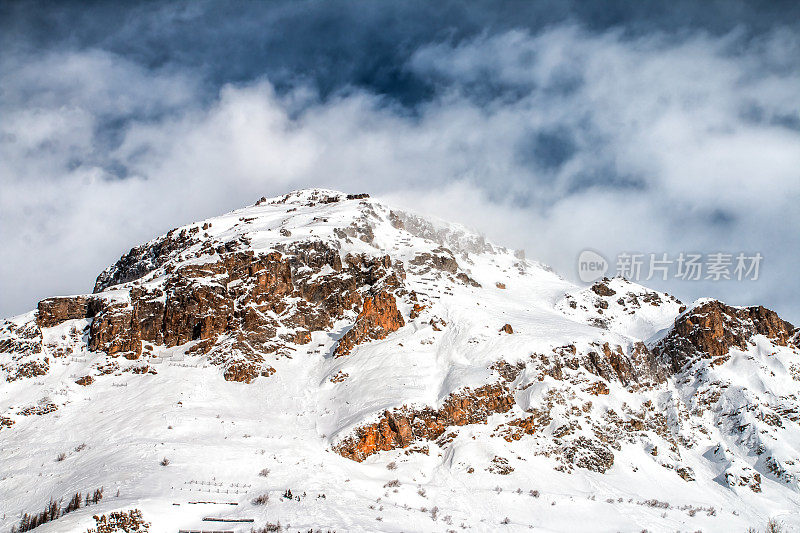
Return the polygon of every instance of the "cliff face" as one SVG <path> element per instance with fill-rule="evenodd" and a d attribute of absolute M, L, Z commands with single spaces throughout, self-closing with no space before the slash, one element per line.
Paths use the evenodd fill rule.
<path fill-rule="evenodd" d="M 149 249 L 136 249 L 136 253 L 148 258 L 148 265 L 166 265 L 165 274 L 155 283 L 132 282 L 108 296 L 102 290 L 92 295 L 48 299 L 40 302 L 36 320 L 40 328 L 56 326 L 68 320 L 91 318 L 88 345 L 91 350 L 136 361 L 145 347 L 191 345 L 190 351 L 213 354 L 214 361 L 225 367 L 224 378 L 248 382 L 269 369 L 262 366 L 264 354 L 276 353 L 289 344 L 307 344 L 311 332 L 328 330 L 349 311 L 358 312 L 354 325 L 337 346 L 337 355 L 343 355 L 364 340 L 383 338 L 405 324 L 390 292 L 401 288 L 404 275 L 401 264 L 396 269 L 388 256 L 374 258 L 347 254 L 343 261 L 334 247 L 321 241 L 295 243 L 282 247 L 282 251 L 256 255 L 241 239 L 214 247 L 206 242 L 189 256 L 198 263 L 178 264 L 157 254 L 178 251 L 173 247 L 166 247 L 159 241 Z M 110 275 L 104 272 L 98 279 L 97 287 L 103 286 L 104 279 L 126 279 L 147 274 L 139 263 L 131 263 L 130 254 L 123 257 Z M 227 371 L 234 364 L 236 371 Z"/>
<path fill-rule="evenodd" d="M 800 356 L 797 329 L 764 307 L 737 308 L 709 299 L 690 305 L 619 278 L 605 279 L 588 288 L 576 287 L 519 253 L 498 247 L 461 227 L 394 210 L 365 196 L 310 189 L 259 201 L 253 206 L 175 230 L 133 249 L 99 275 L 92 294 L 42 299 L 35 311 L 0 324 L 0 426 L 3 436 L 21 434 L 45 420 L 66 420 L 87 394 L 107 403 L 123 393 L 122 386 L 180 394 L 179 409 L 202 389 L 229 386 L 225 395 L 243 395 L 237 410 L 256 409 L 260 423 L 247 437 L 276 429 L 358 463 L 416 464 L 446 456 L 450 475 L 521 475 L 537 465 L 564 474 L 635 476 L 645 471 L 669 484 L 677 480 L 693 490 L 762 490 L 772 482 L 793 492 L 800 476 Z M 167 416 L 143 406 L 134 416 Z"/>
<path fill-rule="evenodd" d="M 656 345 L 654 352 L 670 363 L 673 372 L 677 372 L 688 363 L 697 358 L 713 359 L 720 365 L 733 347 L 744 351 L 753 337 L 757 335 L 765 336 L 778 346 L 786 346 L 797 333 L 797 329 L 791 324 L 779 318 L 776 313 L 761 306 L 744 308 L 735 308 L 718 301 L 710 301 L 697 306 L 676 319 L 674 324 L 668 335 Z"/>

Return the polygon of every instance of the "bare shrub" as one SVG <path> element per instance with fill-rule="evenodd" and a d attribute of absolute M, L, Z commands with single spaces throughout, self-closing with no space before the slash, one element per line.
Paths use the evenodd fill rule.
<path fill-rule="evenodd" d="M 660 501 L 656 499 L 648 499 L 650 500 L 645 500 L 642 504 L 653 508 L 657 508 L 668 509 L 672 506 L 667 502 Z"/>
<path fill-rule="evenodd" d="M 771 518 L 767 521 L 766 529 L 766 533 L 783 533 L 783 525 L 775 519 Z"/>
<path fill-rule="evenodd" d="M 268 468 L 263 468 L 259 473 L 258 475 L 261 477 L 267 477 L 270 473 L 270 469 Z"/>
<path fill-rule="evenodd" d="M 150 523 L 144 520 L 141 511 L 137 509 L 126 511 L 118 511 L 112 512 L 108 515 L 95 516 L 93 517 L 96 522 L 96 528 L 89 529 L 86 533 L 98 533 L 123 531 L 134 533 L 145 533 L 149 532 Z"/>
<path fill-rule="evenodd" d="M 537 490 L 530 490 L 529 494 L 530 496 L 535 498 L 539 498 L 540 494 L 541 493 Z"/>
<path fill-rule="evenodd" d="M 266 494 L 263 494 L 259 495 L 252 500 L 253 505 L 266 505 L 269 501 L 269 494 L 264 493 Z"/>
<path fill-rule="evenodd" d="M 384 488 L 393 487 L 399 487 L 400 485 L 400 483 L 398 479 L 395 479 L 388 482 L 384 485 Z"/>
<path fill-rule="evenodd" d="M 170 464 L 170 460 L 168 458 L 164 457 L 162 459 L 159 464 L 164 467 L 168 466 Z"/>
<path fill-rule="evenodd" d="M 397 469 L 397 465 L 396 462 L 392 461 L 386 465 L 386 468 L 390 470 L 395 470 Z"/>
<path fill-rule="evenodd" d="M 64 461 L 67 458 L 66 453 L 62 452 L 57 455 L 56 460 L 58 462 Z"/>
<path fill-rule="evenodd" d="M 274 523 L 268 523 L 264 526 L 258 529 L 251 529 L 251 533 L 272 533 L 279 532 L 283 531 L 283 527 L 281 526 L 280 522 Z"/>

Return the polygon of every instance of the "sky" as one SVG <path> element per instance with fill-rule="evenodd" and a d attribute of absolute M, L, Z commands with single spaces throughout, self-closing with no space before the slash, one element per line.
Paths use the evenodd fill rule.
<path fill-rule="evenodd" d="M 393 204 L 460 222 L 576 281 L 579 252 L 591 248 L 609 259 L 613 275 L 617 254 L 746 254 L 763 256 L 757 280 L 653 279 L 642 283 L 688 301 L 707 295 L 735 305 L 765 305 L 795 324 L 800 323 L 800 206 L 800 3 L 772 1 L 461 2 L 407 1 L 178 2 L 0 2 L 0 317 L 26 312 L 45 296 L 91 292 L 96 275 L 130 248 L 176 227 L 299 188 L 320 187 L 371 194 Z"/>

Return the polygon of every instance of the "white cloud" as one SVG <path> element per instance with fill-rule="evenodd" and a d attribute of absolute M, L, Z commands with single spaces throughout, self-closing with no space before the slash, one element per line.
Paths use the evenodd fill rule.
<path fill-rule="evenodd" d="M 1 245 L 6 252 L 0 271 L 3 315 L 23 311 L 48 294 L 89 291 L 95 275 L 128 248 L 175 226 L 250 203 L 259 197 L 305 186 L 326 186 L 351 191 L 367 191 L 479 228 L 501 244 L 526 248 L 529 254 L 572 276 L 574 259 L 582 248 L 591 247 L 612 255 L 620 251 L 761 251 L 765 256 L 764 279 L 757 284 L 670 284 L 665 287 L 689 299 L 707 293 L 741 304 L 763 303 L 800 317 L 793 263 L 799 258 L 800 130 L 784 125 L 799 113 L 800 75 L 779 65 L 783 53 L 800 52 L 797 39 L 781 33 L 746 47 L 737 35 L 715 38 L 700 34 L 629 39 L 617 33 L 591 34 L 573 26 L 558 26 L 532 36 L 517 30 L 456 45 L 441 43 L 419 48 L 407 69 L 439 83 L 438 96 L 411 113 L 362 90 L 321 101 L 305 87 L 279 96 L 268 81 L 227 86 L 209 103 L 199 97 L 198 79 L 186 73 L 150 71 L 105 52 L 89 51 L 0 63 L 4 79 L 14 79 L 0 99 L 0 123 Z M 549 167 L 536 161 L 542 132 L 561 152 Z M 114 128 L 114 143 L 103 133 L 110 123 Z"/>

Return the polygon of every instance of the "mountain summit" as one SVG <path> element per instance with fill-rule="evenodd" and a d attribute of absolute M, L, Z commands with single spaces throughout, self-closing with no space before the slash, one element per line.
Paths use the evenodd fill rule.
<path fill-rule="evenodd" d="M 4 321 L 0 327 L 0 497 L 4 504 L 0 528 L 43 531 L 168 531 L 328 531 L 491 531 L 541 529 L 549 531 L 741 531 L 772 518 L 800 528 L 800 342 L 798 329 L 764 307 L 739 308 L 708 298 L 691 304 L 616 277 L 580 288 L 518 252 L 495 245 L 463 227 L 394 209 L 365 195 L 311 188 L 261 200 L 249 207 L 179 228 L 131 250 L 98 276 L 92 294 L 44 299 L 35 311 Z"/>

